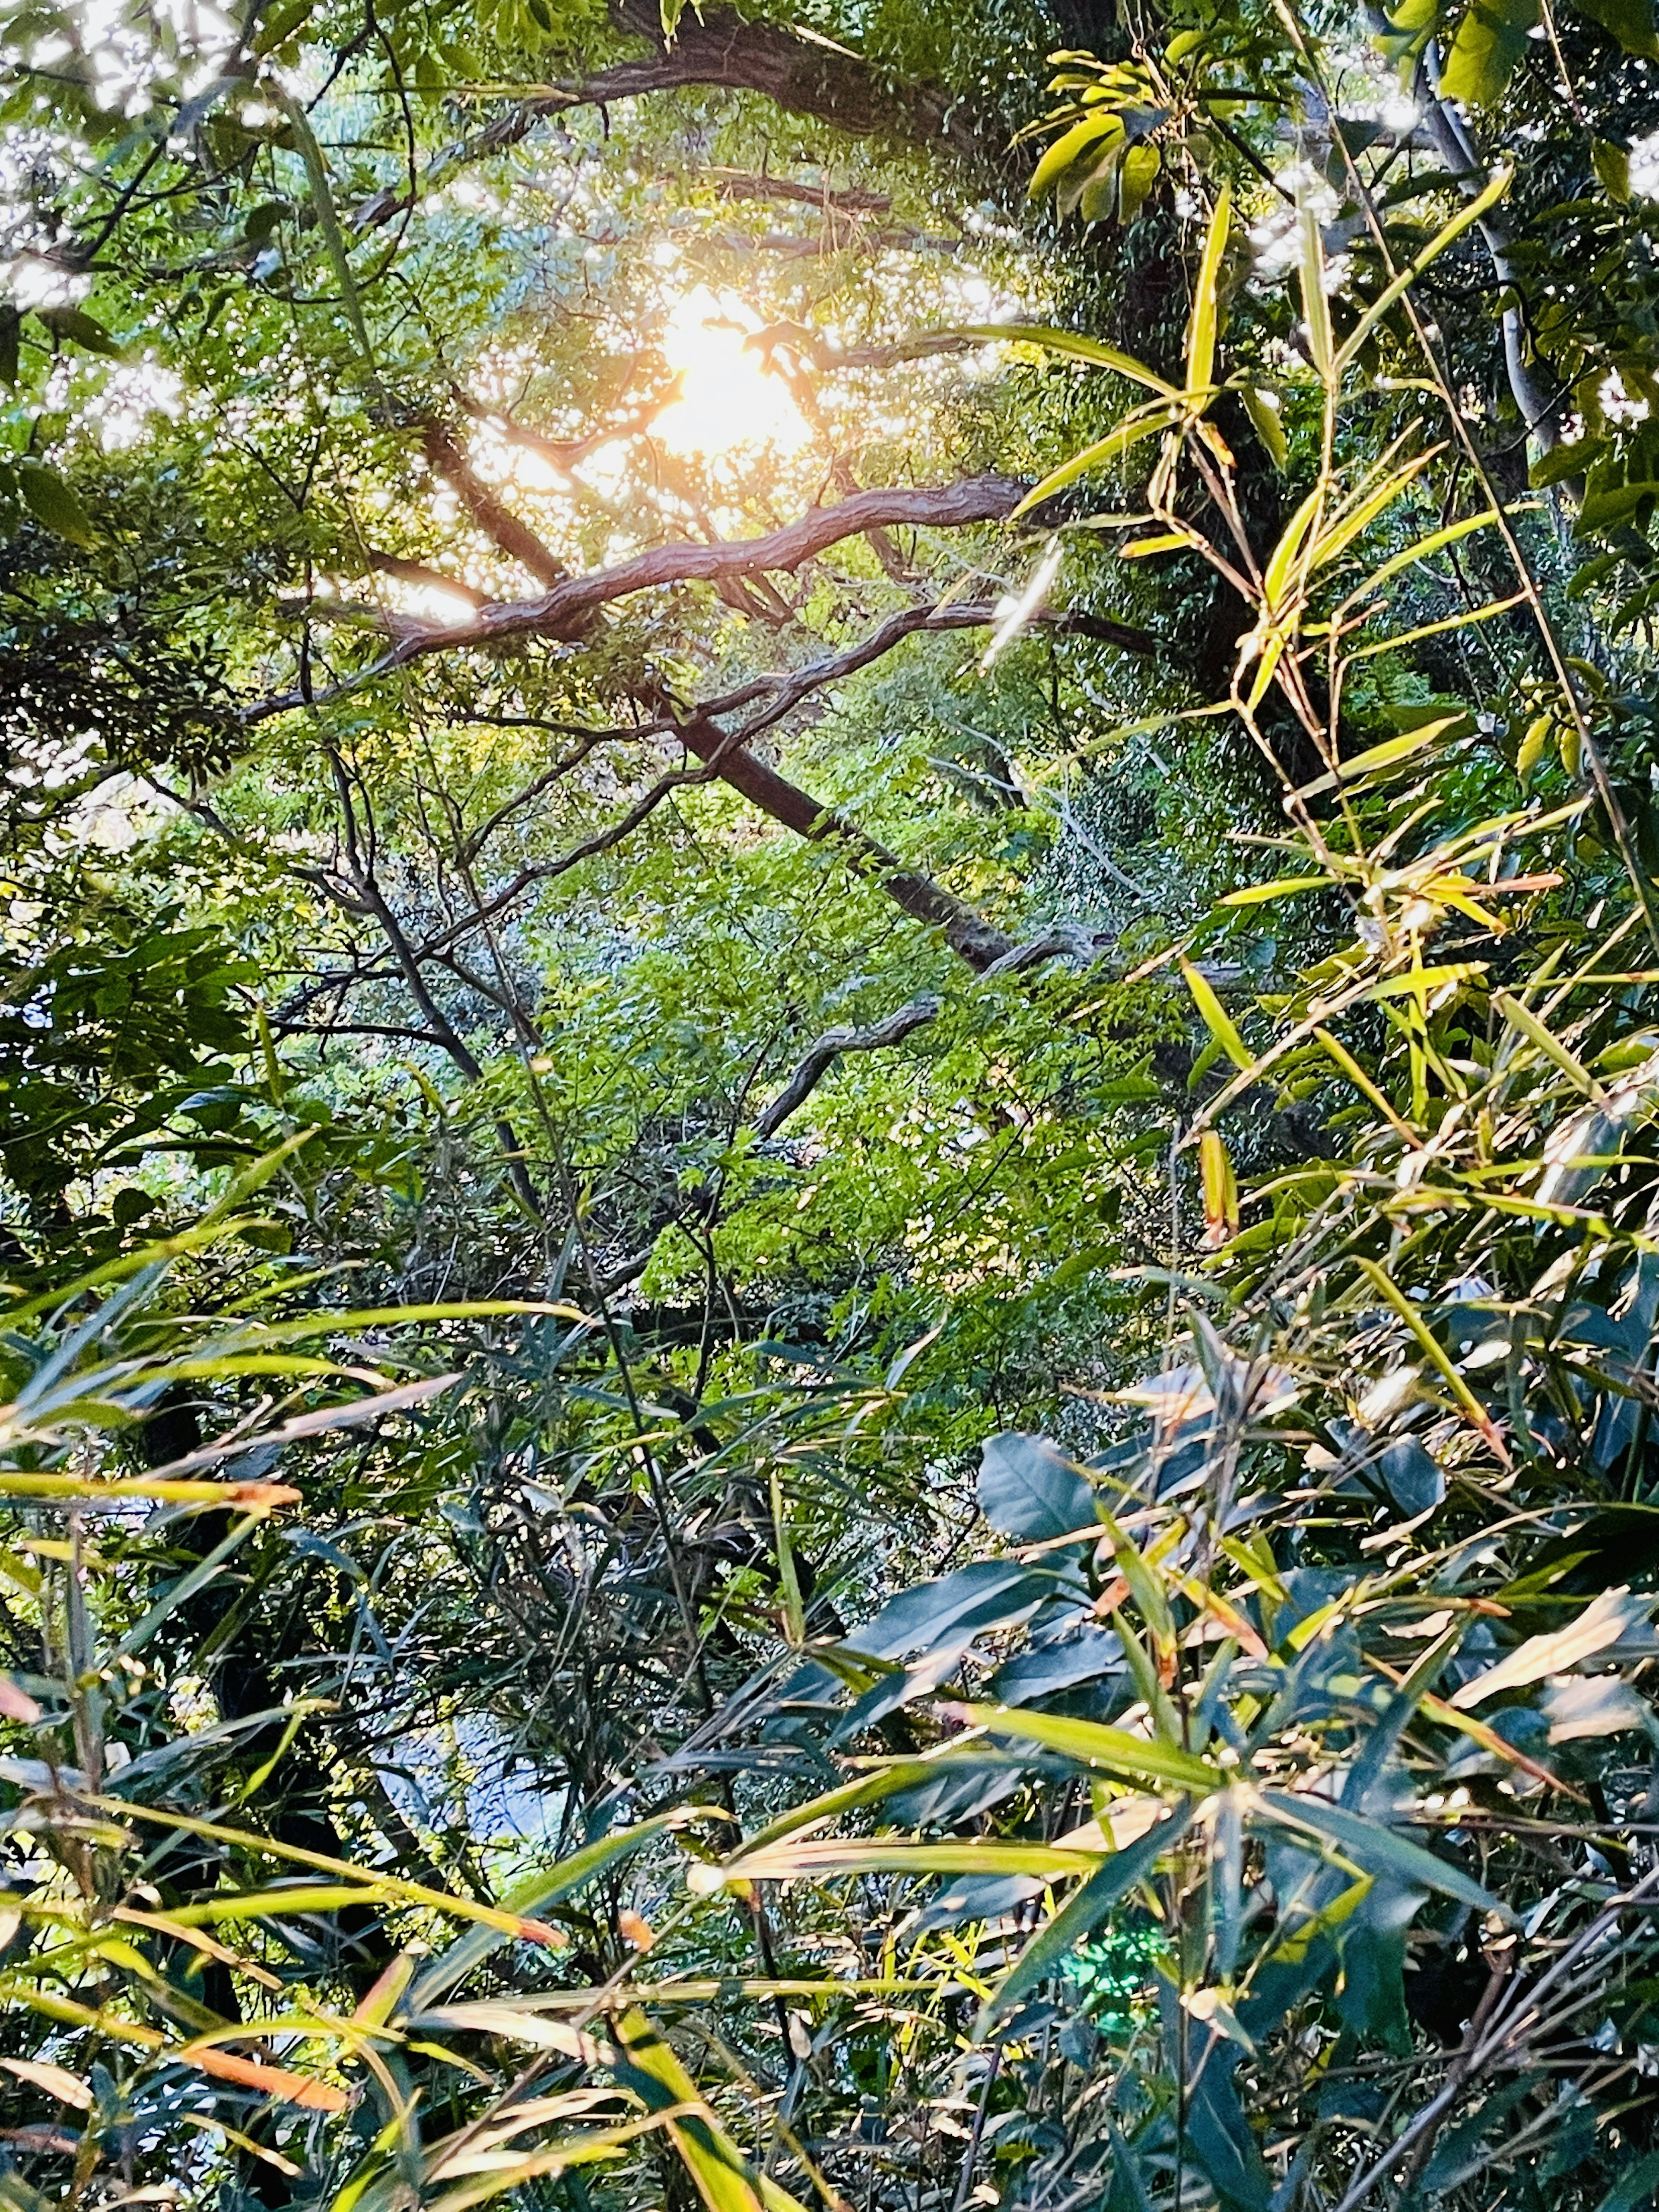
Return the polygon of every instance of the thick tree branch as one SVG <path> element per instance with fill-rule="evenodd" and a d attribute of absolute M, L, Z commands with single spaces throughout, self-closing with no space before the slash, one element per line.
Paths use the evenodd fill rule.
<path fill-rule="evenodd" d="M 763 21 L 748 20 L 726 6 L 706 6 L 701 17 L 686 9 L 672 46 L 664 40 L 659 9 L 647 0 L 618 0 L 612 12 L 617 28 L 646 42 L 649 53 L 517 103 L 428 165 L 420 184 L 422 197 L 455 170 L 505 150 L 525 138 L 540 120 L 570 111 L 685 88 L 753 92 L 855 137 L 878 137 L 947 149 L 959 155 L 983 159 L 988 145 L 964 106 L 933 85 L 893 85 L 873 66 L 846 50 Z M 405 187 L 387 187 L 358 207 L 352 221 L 360 232 L 394 220 L 418 197 Z"/>
<path fill-rule="evenodd" d="M 910 916 L 940 931 L 947 945 L 976 969 L 984 970 L 1015 950 L 1015 941 L 926 875 L 905 867 L 895 854 L 843 817 L 791 783 L 704 718 L 696 715 L 681 731 L 688 748 L 711 766 L 720 779 L 778 823 L 808 840 L 834 844 L 856 871 L 872 878 Z"/>
<path fill-rule="evenodd" d="M 952 528 L 1006 520 L 1027 489 L 1018 480 L 987 474 L 933 488 L 890 487 L 866 490 L 829 507 L 815 507 L 793 523 L 755 538 L 703 543 L 678 541 L 649 550 L 611 568 L 559 580 L 538 600 L 485 607 L 475 623 L 434 629 L 423 647 L 410 640 L 400 645 L 394 659 L 399 664 L 429 650 L 494 642 L 506 636 L 532 635 L 566 641 L 583 635 L 591 617 L 606 605 L 638 592 L 675 584 L 763 575 L 770 571 L 793 572 L 844 539 L 877 527 L 905 526 Z"/>
<path fill-rule="evenodd" d="M 383 659 L 343 684 L 309 700 L 296 691 L 268 699 L 244 710 L 244 721 L 252 725 L 300 706 L 325 703 L 431 653 L 492 645 L 509 637 L 532 635 L 562 643 L 580 639 L 605 605 L 639 592 L 685 582 L 713 582 L 794 570 L 846 538 L 891 526 L 951 528 L 1007 519 L 1027 488 L 1018 480 L 986 474 L 932 488 L 890 487 L 862 491 L 829 507 L 815 507 L 793 523 L 757 538 L 708 544 L 681 540 L 652 549 L 611 568 L 557 580 L 537 600 L 488 604 L 468 623 L 408 626 Z M 525 554 L 497 538 L 520 560 Z M 524 529 L 502 509 L 507 525 Z"/>
<path fill-rule="evenodd" d="M 718 169 L 713 172 L 715 190 L 720 198 L 736 200 L 768 200 L 805 205 L 855 220 L 890 213 L 892 203 L 889 195 L 856 189 L 836 188 L 777 177 Z"/>
<path fill-rule="evenodd" d="M 979 972 L 1010 972 L 1063 952 L 1095 953 L 1064 930 L 1022 945 L 834 809 L 789 781 L 749 750 L 750 742 L 775 726 L 807 696 L 876 661 L 911 634 L 990 626 L 997 612 L 981 603 L 898 609 L 858 643 L 795 670 L 763 676 L 687 712 L 673 709 L 638 727 L 579 732 L 578 746 L 501 807 L 461 843 L 470 864 L 501 824 L 603 743 L 675 732 L 701 765 L 659 776 L 614 820 L 555 858 L 526 865 L 433 938 L 404 949 L 408 962 L 449 964 L 455 945 L 512 908 L 526 891 L 618 845 L 675 791 L 717 778 L 794 835 L 836 847 L 855 871 L 879 884 L 905 913 L 940 933 L 947 945 Z M 1160 651 L 1158 640 L 1111 618 L 1038 608 L 1032 621 L 1139 653 Z M 702 556 L 740 549 L 691 546 L 663 550 Z M 722 729 L 715 718 L 754 710 L 735 729 Z M 830 513 L 839 517 L 874 495 L 862 495 Z M 775 547 L 783 532 L 754 544 Z"/>

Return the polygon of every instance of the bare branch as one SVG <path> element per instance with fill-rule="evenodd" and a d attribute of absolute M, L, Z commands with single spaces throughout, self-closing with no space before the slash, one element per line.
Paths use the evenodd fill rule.
<path fill-rule="evenodd" d="M 536 430 L 506 412 L 491 408 L 458 391 L 457 402 L 472 419 L 488 423 L 509 441 L 534 453 L 562 473 L 569 471 L 600 446 L 641 434 L 680 397 L 684 380 L 684 371 L 677 373 L 657 392 L 615 421 L 599 424 L 576 438 L 563 441 Z"/>
<path fill-rule="evenodd" d="M 492 645 L 509 637 L 533 635 L 554 641 L 576 641 L 605 605 L 640 592 L 677 584 L 764 575 L 768 571 L 793 572 L 838 543 L 875 529 L 895 526 L 951 528 L 1007 519 L 1027 488 L 1018 480 L 987 474 L 932 488 L 886 487 L 860 492 L 829 508 L 816 507 L 789 525 L 758 538 L 702 544 L 681 539 L 649 550 L 610 568 L 561 580 L 537 600 L 487 604 L 471 623 L 431 624 L 404 636 L 369 669 L 311 700 L 289 692 L 245 708 L 243 721 L 253 724 L 302 705 L 326 703 L 430 653 Z"/>
<path fill-rule="evenodd" d="M 487 595 L 465 582 L 415 561 L 381 551 L 372 551 L 368 557 L 371 569 L 410 583 L 439 590 L 480 608 L 487 602 Z"/>
<path fill-rule="evenodd" d="M 934 996 L 922 996 L 910 1001 L 876 1024 L 863 1028 L 844 1025 L 829 1030 L 808 1048 L 784 1088 L 757 1117 L 753 1127 L 759 1139 L 769 1139 L 805 1101 L 840 1056 L 849 1052 L 868 1052 L 896 1044 L 918 1028 L 936 1019 L 944 1002 Z"/>
<path fill-rule="evenodd" d="M 539 538 L 480 480 L 447 427 L 430 417 L 421 425 L 422 446 L 429 466 L 450 484 L 474 523 L 501 550 L 543 584 L 556 586 L 568 579 L 569 571 Z"/>

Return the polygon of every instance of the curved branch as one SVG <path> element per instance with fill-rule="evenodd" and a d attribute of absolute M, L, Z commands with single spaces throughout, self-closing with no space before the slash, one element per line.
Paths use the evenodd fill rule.
<path fill-rule="evenodd" d="M 927 84 L 895 85 L 864 58 L 827 40 L 744 16 L 727 6 L 706 6 L 700 16 L 687 9 L 671 46 L 665 41 L 654 0 L 617 0 L 611 13 L 617 28 L 648 44 L 649 53 L 520 101 L 429 164 L 419 188 L 423 196 L 455 169 L 505 150 L 523 140 L 540 120 L 573 110 L 678 89 L 701 88 L 756 93 L 853 137 L 877 137 L 945 148 L 959 156 L 985 158 L 988 143 L 965 106 L 940 88 Z M 359 206 L 352 221 L 360 232 L 398 218 L 419 196 L 405 188 L 387 187 Z"/>
<path fill-rule="evenodd" d="M 359 675 L 308 700 L 296 691 L 266 700 L 244 709 L 242 720 L 251 725 L 303 705 L 325 704 L 428 653 L 495 644 L 505 638 L 532 635 L 561 643 L 582 638 L 592 617 L 609 603 L 639 592 L 689 581 L 714 583 L 776 571 L 793 572 L 838 543 L 875 529 L 894 526 L 951 528 L 1007 519 L 1028 488 L 1018 480 L 986 474 L 936 488 L 887 487 L 860 492 L 830 507 L 815 507 L 790 525 L 755 538 L 703 543 L 677 541 L 650 550 L 611 568 L 561 580 L 536 600 L 488 604 L 468 623 L 408 626 L 390 651 Z"/>
<path fill-rule="evenodd" d="M 913 1000 L 878 1022 L 864 1028 L 844 1025 L 830 1029 L 813 1042 L 799 1061 L 785 1086 L 757 1118 L 753 1127 L 757 1138 L 769 1139 L 808 1097 L 842 1054 L 878 1050 L 899 1042 L 916 1029 L 936 1019 L 944 1002 L 932 994 Z"/>

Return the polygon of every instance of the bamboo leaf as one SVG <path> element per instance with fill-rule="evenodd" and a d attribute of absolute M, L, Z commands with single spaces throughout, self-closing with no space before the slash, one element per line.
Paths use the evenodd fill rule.
<path fill-rule="evenodd" d="M 1569 1626 L 1555 1632 L 1533 1637 L 1483 1674 L 1457 1689 L 1449 1703 L 1458 1711 L 1467 1711 L 1500 1692 L 1532 1684 L 1551 1674 L 1561 1674 L 1616 1642 L 1628 1629 L 1645 1620 L 1650 1607 L 1632 1596 L 1626 1584 L 1601 1593 Z"/>
<path fill-rule="evenodd" d="M 1332 888 L 1332 878 L 1323 874 L 1279 878 L 1262 884 L 1249 886 L 1224 896 L 1218 902 L 1224 907 L 1249 907 L 1270 902 L 1309 890 Z"/>
<path fill-rule="evenodd" d="M 899 1839 L 811 1837 L 778 1843 L 754 1851 L 744 1851 L 719 1868 L 694 1867 L 691 1871 L 693 1892 L 709 1893 L 736 1881 L 819 1878 L 876 1872 L 910 1875 L 974 1875 L 1026 1876 L 1042 1880 L 1091 1873 L 1097 1856 L 1040 1844 L 983 1839 L 910 1843 Z M 1006 1729 L 1000 1732 L 1032 1734 L 1032 1730 Z M 980 1709 L 965 1708 L 976 1717 Z"/>
<path fill-rule="evenodd" d="M 1248 1073 L 1255 1065 L 1255 1058 L 1221 1004 L 1212 987 L 1192 962 L 1182 955 L 1179 963 L 1185 981 L 1206 1026 L 1237 1066 Z"/>
<path fill-rule="evenodd" d="M 1209 1249 L 1219 1249 L 1238 1233 L 1240 1219 L 1237 1187 L 1231 1157 L 1218 1133 L 1208 1127 L 1200 1134 L 1200 1173 L 1206 1227 L 1205 1243 Z"/>
<path fill-rule="evenodd" d="M 1437 448 L 1417 456 L 1393 474 L 1352 509 L 1334 518 L 1328 529 L 1319 535 L 1310 550 L 1310 571 L 1328 565 L 1391 506 L 1437 456 Z"/>
<path fill-rule="evenodd" d="M 1506 169 L 1497 172 L 1487 183 L 1368 307 L 1344 343 L 1335 364 L 1338 374 L 1346 370 L 1377 324 L 1410 289 L 1431 264 L 1472 226 L 1479 222 L 1508 190 L 1514 172 Z M 1538 0 L 1519 0 L 1519 4 L 1536 6 Z M 1512 0 L 1497 0 L 1498 5 L 1512 4 Z"/>
<path fill-rule="evenodd" d="M 1363 1257 L 1357 1263 L 1362 1273 L 1407 1328 L 1436 1370 L 1446 1381 L 1473 1423 L 1506 1467 L 1510 1462 L 1509 1452 L 1486 1411 L 1426 1325 L 1422 1317 L 1378 1264 Z"/>
<path fill-rule="evenodd" d="M 1504 990 L 1493 990 L 1491 1002 L 1509 1026 L 1522 1035 L 1588 1098 L 1599 1099 L 1603 1095 L 1601 1085 L 1577 1058 L 1553 1036 L 1545 1025 L 1518 1000 Z"/>
<path fill-rule="evenodd" d="M 1176 388 L 1133 356 L 1116 348 L 1083 335 L 1048 326 L 1013 324 L 966 325 L 963 335 L 994 341 L 1016 341 L 1038 346 L 1055 355 L 1112 370 L 1170 400 L 1179 397 Z"/>
<path fill-rule="evenodd" d="M 1108 466 L 1140 442 L 1170 427 L 1175 419 L 1173 409 L 1161 407 L 1127 418 L 1109 434 L 1082 451 L 1044 477 L 1013 509 L 1010 519 L 1013 520 L 1091 471 Z"/>
<path fill-rule="evenodd" d="M 1081 1886 L 1036 1936 L 1028 1942 L 1017 1961 L 983 2002 L 973 2033 L 979 2040 L 1026 1995 L 1056 1969 L 1078 1943 L 1087 1938 L 1118 1901 L 1150 1875 L 1158 1859 L 1183 1837 L 1193 1822 L 1190 1805 L 1183 1799 L 1166 1815 L 1160 1815 L 1143 1836 L 1105 1861 Z"/>
<path fill-rule="evenodd" d="M 82 549 L 92 549 L 98 542 L 96 532 L 77 495 L 60 474 L 40 462 L 30 459 L 18 463 L 14 477 L 18 491 L 34 518 L 54 535 Z"/>
<path fill-rule="evenodd" d="M 695 2083 L 662 2034 L 641 2011 L 629 2008 L 611 2023 L 618 2055 L 614 2063 L 619 2081 L 638 2093 L 648 2109 L 661 2118 L 709 2212 L 801 2212 L 797 2202 L 769 2179 L 764 2186 L 697 2091 Z M 686 2116 L 670 2118 L 671 2106 Z"/>
<path fill-rule="evenodd" d="M 1324 497 L 1323 489 L 1317 488 L 1303 500 L 1281 533 L 1263 573 L 1262 595 L 1265 606 L 1271 611 L 1279 610 L 1287 597 L 1287 587 L 1309 532 L 1321 510 Z"/>
<path fill-rule="evenodd" d="M 1178 1746 L 1156 1739 L 1144 1739 L 1106 1724 L 1019 1708 L 969 1704 L 959 1708 L 967 1720 L 993 1734 L 1026 1739 L 1080 1763 L 1145 1780 L 1162 1781 L 1184 1790 L 1209 1794 L 1227 1781 L 1223 1771 Z"/>
<path fill-rule="evenodd" d="M 1299 220 L 1301 246 L 1301 284 L 1310 357 L 1326 389 L 1334 389 L 1336 380 L 1328 297 L 1326 291 L 1324 258 L 1319 223 L 1310 207 L 1304 204 Z"/>
<path fill-rule="evenodd" d="M 1351 605 L 1361 599 L 1374 594 L 1399 574 L 1422 563 L 1437 553 L 1499 520 L 1498 510 L 1490 507 L 1479 514 L 1438 529 L 1382 562 L 1350 594 L 1345 605 Z"/>
<path fill-rule="evenodd" d="M 1431 744 L 1438 735 L 1468 719 L 1463 709 L 1440 718 L 1365 750 L 1301 788 L 1297 796 L 1305 799 L 1400 765 Z"/>
<path fill-rule="evenodd" d="M 1221 265 L 1230 234 L 1231 208 L 1231 187 L 1224 185 L 1210 221 L 1196 280 L 1187 343 L 1187 397 L 1189 404 L 1198 405 L 1212 384 L 1219 323 L 1219 283 Z"/>
<path fill-rule="evenodd" d="M 205 2045 L 187 2045 L 173 2055 L 179 2062 L 214 2076 L 307 2109 L 327 2112 L 343 2112 L 349 2101 L 347 2094 L 337 2087 L 309 2076 L 301 2075 Z"/>
<path fill-rule="evenodd" d="M 1309 1793 L 1296 1794 L 1271 1790 L 1263 1793 L 1260 1802 L 1270 1816 L 1286 1826 L 1328 1838 L 1365 1873 L 1386 1875 L 1408 1887 L 1426 1888 L 1485 1912 L 1496 1913 L 1508 1923 L 1515 1916 L 1468 1875 L 1390 1827 Z"/>

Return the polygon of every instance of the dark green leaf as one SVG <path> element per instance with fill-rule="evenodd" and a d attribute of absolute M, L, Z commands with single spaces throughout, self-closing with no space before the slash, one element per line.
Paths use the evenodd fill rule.
<path fill-rule="evenodd" d="M 75 492 L 57 472 L 37 461 L 24 461 L 18 465 L 16 477 L 17 489 L 35 519 L 55 535 L 83 549 L 92 549 L 98 541 L 90 520 Z"/>
<path fill-rule="evenodd" d="M 979 1503 L 988 1522 L 1001 1533 L 1030 1542 L 1056 1537 L 1091 1525 L 1095 1520 L 1093 1494 L 1087 1481 L 1054 1445 L 1042 1437 L 1007 1432 L 988 1440 L 983 1447 L 978 1486 Z"/>

